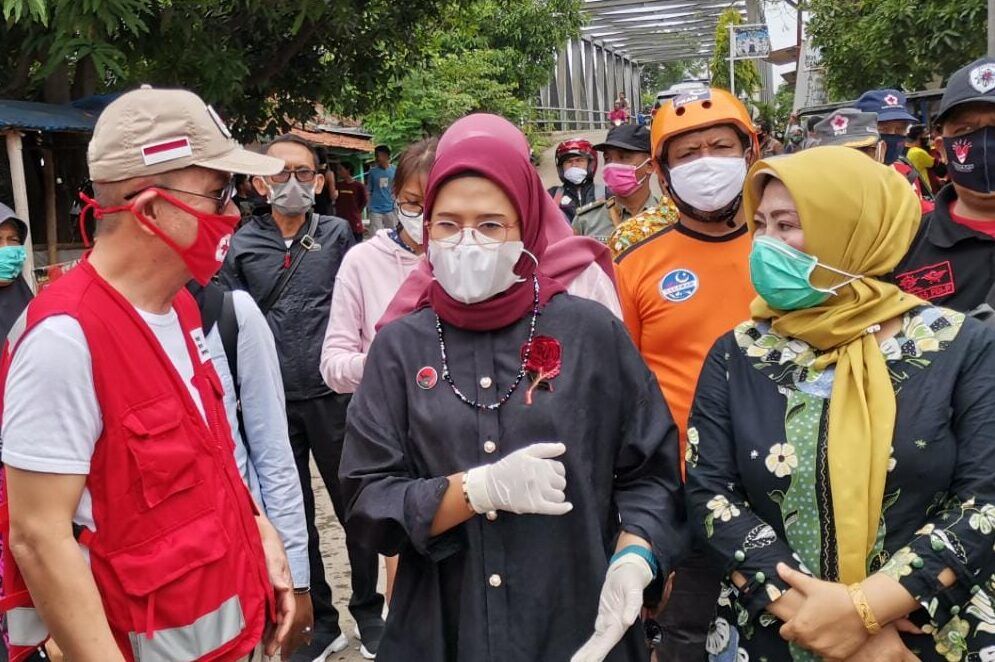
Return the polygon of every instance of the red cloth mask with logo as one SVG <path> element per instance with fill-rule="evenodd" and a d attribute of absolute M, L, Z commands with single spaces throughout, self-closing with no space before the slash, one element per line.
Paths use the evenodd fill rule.
<path fill-rule="evenodd" d="M 239 215 L 226 215 L 205 213 L 190 206 L 156 187 L 149 187 L 160 197 L 172 205 L 198 219 L 197 236 L 190 246 L 183 248 L 132 204 L 105 208 L 101 208 L 97 202 L 83 193 L 79 194 L 85 205 L 80 215 L 80 225 L 85 244 L 89 245 L 83 225 L 87 210 L 92 210 L 95 219 L 100 219 L 107 214 L 130 211 L 136 219 L 157 236 L 181 257 L 193 278 L 202 285 L 206 285 L 220 269 L 228 252 L 233 231 L 240 219 Z"/>

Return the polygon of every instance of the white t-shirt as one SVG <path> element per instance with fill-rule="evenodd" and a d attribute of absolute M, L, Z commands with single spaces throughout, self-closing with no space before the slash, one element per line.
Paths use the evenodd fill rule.
<path fill-rule="evenodd" d="M 93 382 L 91 357 L 83 330 L 74 318 L 63 314 L 44 319 L 22 339 L 13 358 L 5 388 L 2 434 L 2 460 L 4 464 L 23 470 L 61 474 L 88 474 L 95 445 L 102 432 L 102 417 Z M 175 309 L 160 315 L 135 309 L 152 331 L 183 381 L 202 416 L 204 411 L 200 396 L 192 382 L 194 371 Z M 95 530 L 90 493 L 85 488 L 73 522 Z"/>

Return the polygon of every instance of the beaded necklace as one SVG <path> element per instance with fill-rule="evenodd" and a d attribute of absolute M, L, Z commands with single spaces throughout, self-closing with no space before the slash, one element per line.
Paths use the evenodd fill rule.
<path fill-rule="evenodd" d="M 516 378 L 505 394 L 496 403 L 483 404 L 475 400 L 471 400 L 464 395 L 455 384 L 449 369 L 442 325 L 440 318 L 436 314 L 436 327 L 438 335 L 441 353 L 443 373 L 442 377 L 450 386 L 457 397 L 467 405 L 482 410 L 497 410 L 507 402 L 527 374 L 526 367 L 530 357 L 533 345 L 539 312 L 539 283 L 537 277 L 533 276 L 534 291 L 533 308 L 528 338 L 523 357 L 523 361 Z"/>

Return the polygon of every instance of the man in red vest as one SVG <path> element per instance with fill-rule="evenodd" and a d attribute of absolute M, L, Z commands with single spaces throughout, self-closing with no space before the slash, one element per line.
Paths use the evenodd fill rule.
<path fill-rule="evenodd" d="M 87 154 L 96 200 L 85 199 L 96 220 L 96 244 L 84 262 L 36 298 L 10 334 L 11 359 L 6 363 L 2 436 L 7 496 L 0 523 L 10 516 L 4 556 L 2 609 L 6 612 L 11 660 L 24 659 L 51 634 L 70 660 L 243 660 L 262 640 L 271 655 L 287 636 L 295 612 L 286 555 L 272 525 L 260 515 L 237 471 L 218 377 L 212 366 L 196 303 L 183 286 L 191 277 L 206 284 L 222 265 L 238 215 L 231 172 L 270 176 L 283 168 L 280 160 L 244 151 L 233 139 L 218 115 L 194 94 L 180 90 L 156 90 L 144 86 L 113 101 L 99 117 Z"/>

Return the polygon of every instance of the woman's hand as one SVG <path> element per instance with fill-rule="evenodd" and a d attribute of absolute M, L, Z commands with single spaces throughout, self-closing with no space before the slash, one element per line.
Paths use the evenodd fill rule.
<path fill-rule="evenodd" d="M 804 598 L 804 603 L 793 617 L 779 629 L 781 637 L 825 658 L 836 660 L 845 660 L 858 651 L 870 636 L 854 606 L 846 587 L 842 584 L 820 580 L 792 569 L 780 562 L 778 569 L 779 576 Z"/>
<path fill-rule="evenodd" d="M 846 660 L 846 662 L 919 662 L 919 658 L 906 647 L 898 632 L 920 632 L 914 625 L 907 621 L 900 621 L 884 627 L 880 633 L 871 637 L 867 641 L 856 653 Z"/>

